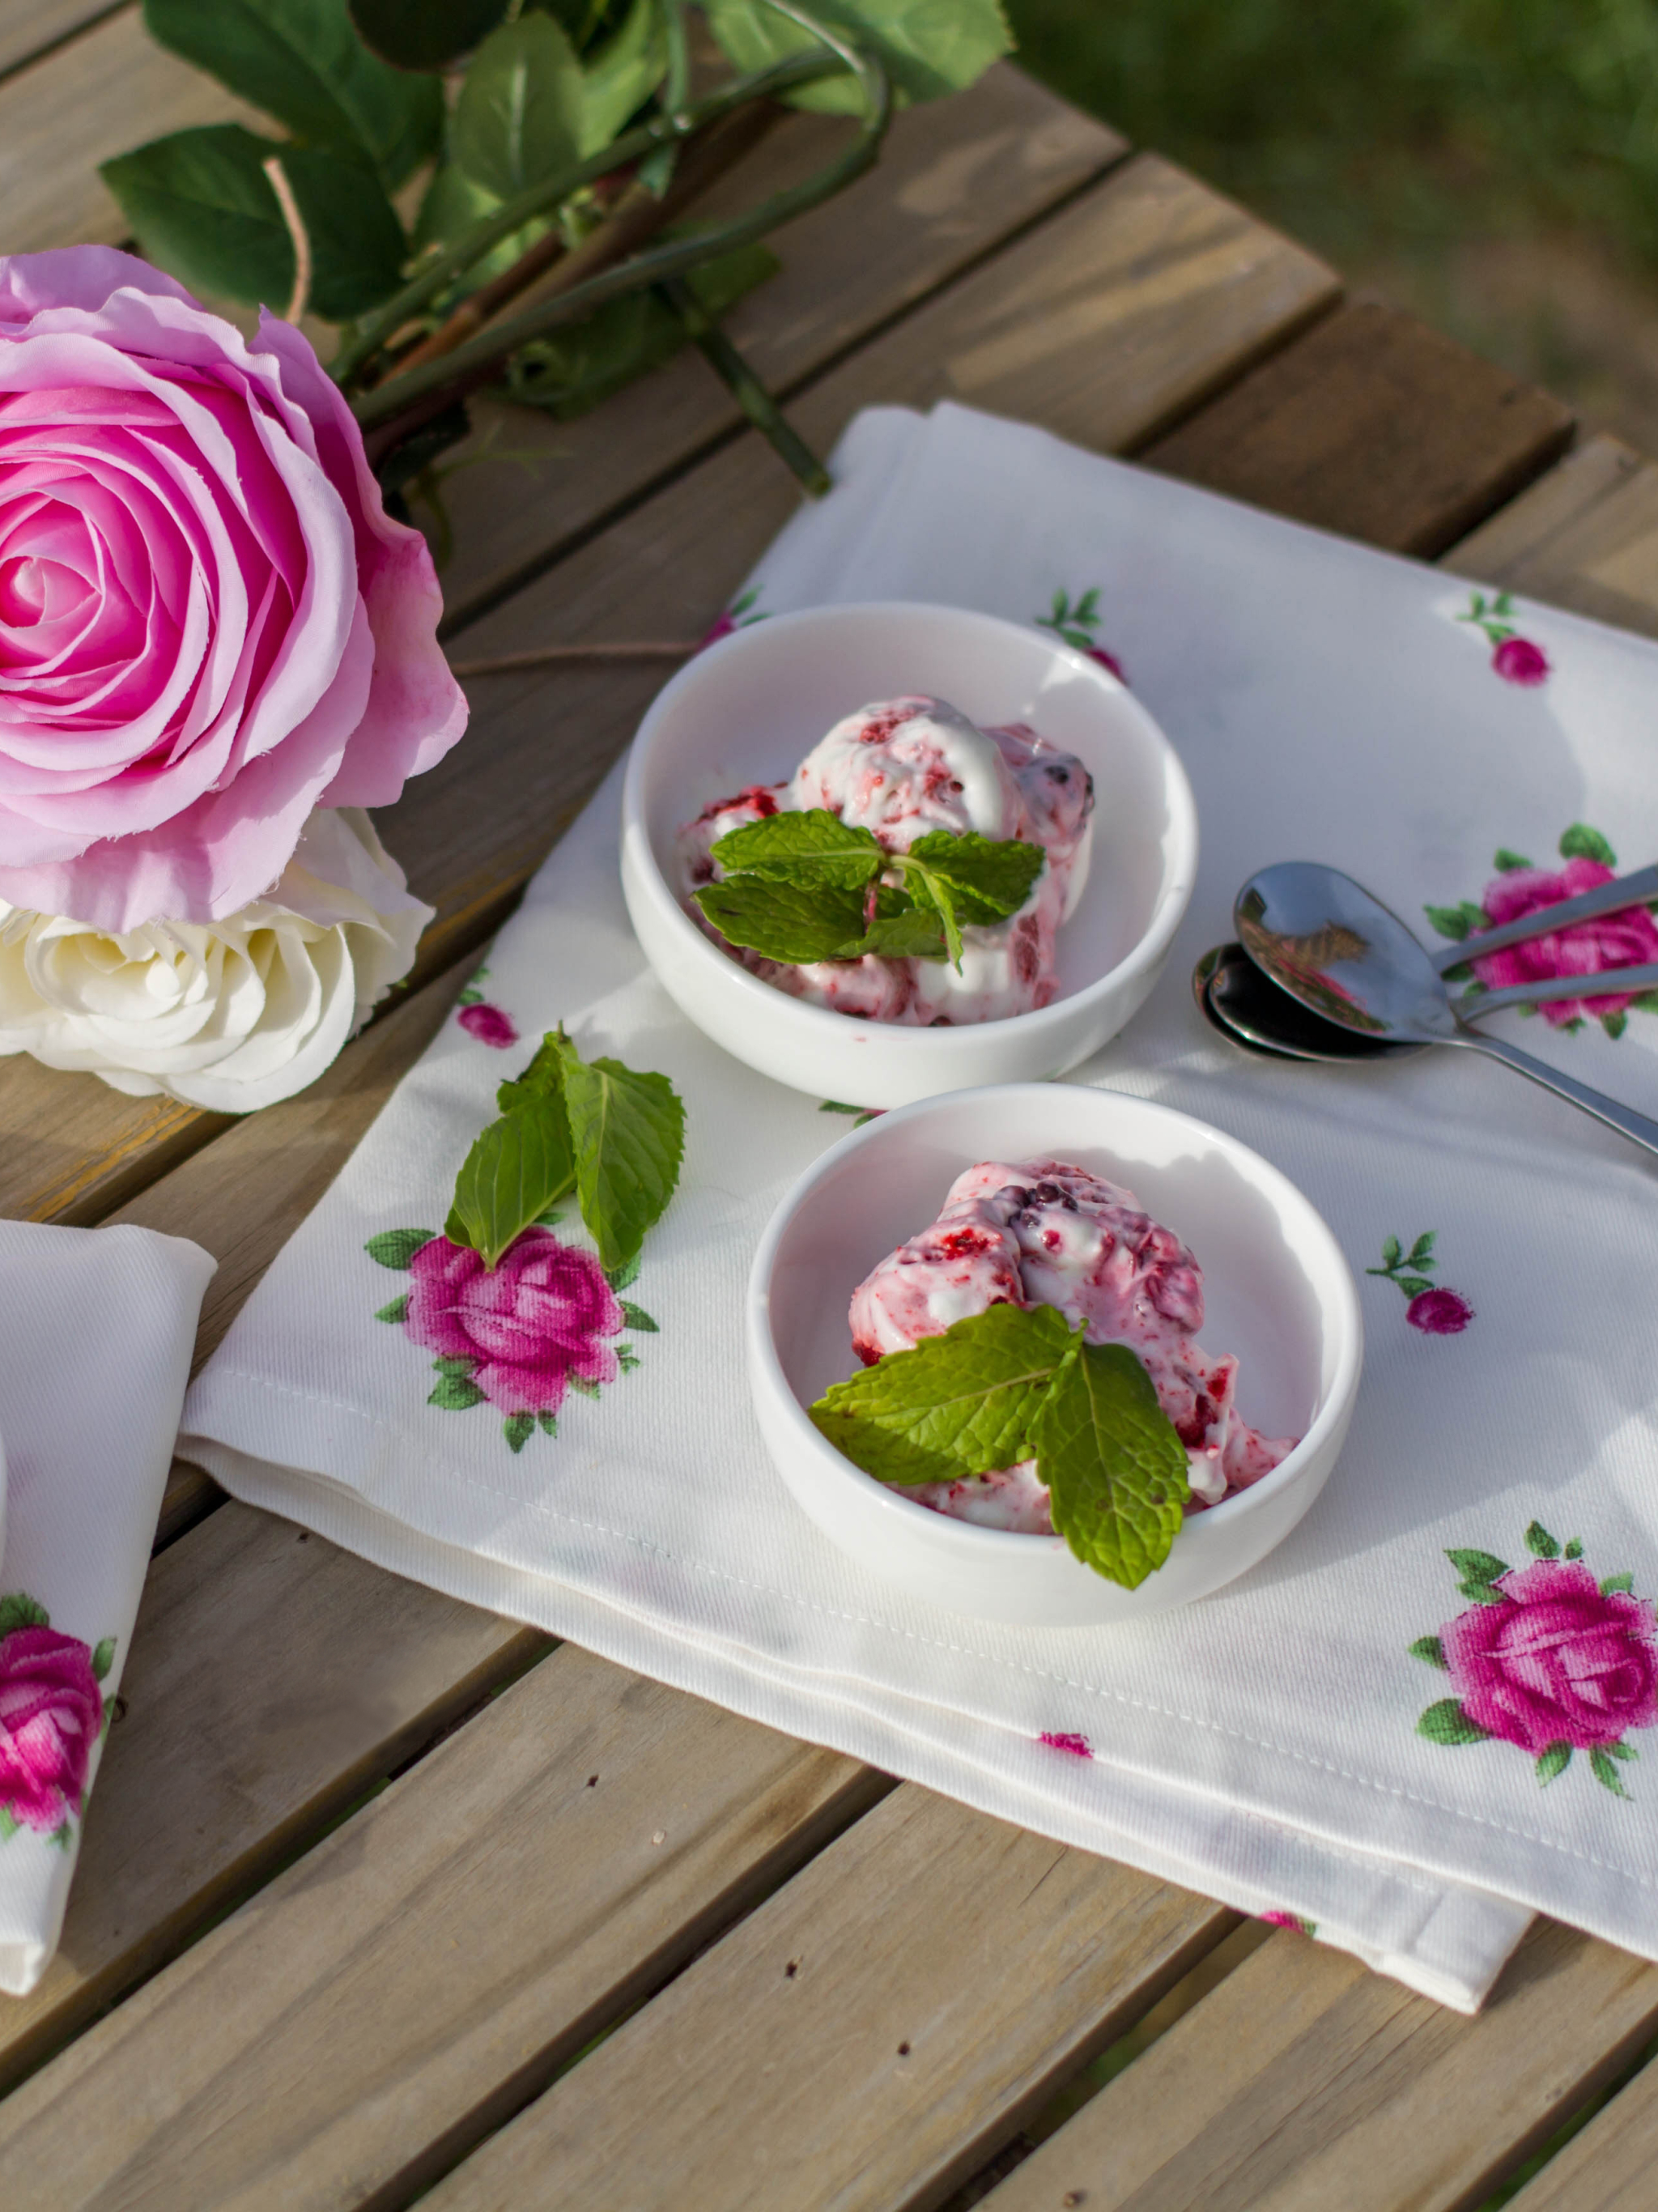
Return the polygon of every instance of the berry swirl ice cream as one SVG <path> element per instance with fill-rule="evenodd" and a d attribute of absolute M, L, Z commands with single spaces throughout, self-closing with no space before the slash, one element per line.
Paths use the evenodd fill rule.
<path fill-rule="evenodd" d="M 866 1365 L 999 1304 L 1054 1306 L 1094 1342 L 1126 1344 L 1144 1363 L 1160 1403 L 1187 1450 L 1192 1511 L 1200 1510 L 1260 1480 L 1285 1457 L 1299 1439 L 1262 1437 L 1236 1410 L 1236 1358 L 1208 1355 L 1195 1340 L 1204 1319 L 1203 1275 L 1195 1257 L 1172 1231 L 1151 1219 L 1127 1190 L 1075 1165 L 1043 1161 L 978 1164 L 956 1179 L 939 1218 L 882 1261 L 853 1294 L 849 1316 L 854 1348 Z M 1053 1534 L 1048 1493 L 1032 1461 L 955 1482 L 908 1486 L 903 1494 L 938 1511 L 987 1526 L 1026 1533 Z"/>
<path fill-rule="evenodd" d="M 1019 840 L 1041 845 L 1047 860 L 1023 906 L 1006 921 L 967 928 L 960 971 L 950 961 L 878 957 L 786 964 L 726 943 L 692 904 L 689 910 L 720 946 L 762 979 L 796 997 L 834 1011 L 893 1024 L 925 1026 L 992 1021 L 1044 1007 L 1056 994 L 1055 939 L 1081 895 L 1088 871 L 1094 795 L 1091 779 L 1082 763 L 1023 725 L 981 731 L 947 702 L 917 695 L 869 704 L 833 726 L 786 781 L 750 787 L 713 803 L 678 834 L 686 895 L 720 878 L 710 848 L 727 833 L 781 811 L 825 809 L 899 854 L 931 831 L 973 832 L 993 841 Z"/>

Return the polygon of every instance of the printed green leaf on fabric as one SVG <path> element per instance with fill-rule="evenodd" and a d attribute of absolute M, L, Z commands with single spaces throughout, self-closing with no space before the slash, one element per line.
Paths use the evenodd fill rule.
<path fill-rule="evenodd" d="M 583 78 L 580 64 L 564 29 L 545 13 L 531 12 L 501 25 L 486 38 L 474 56 L 448 124 L 448 157 L 471 181 L 503 203 L 569 167 L 579 158 L 582 135 Z"/>
<path fill-rule="evenodd" d="M 407 1228 L 380 1232 L 367 1240 L 364 1249 L 367 1255 L 380 1265 L 393 1270 L 407 1270 L 415 1255 L 424 1244 L 431 1242 L 438 1232 L 426 1229 Z"/>
<path fill-rule="evenodd" d="M 1623 1798 L 1628 1795 L 1615 1765 L 1605 1749 L 1598 1747 L 1590 1750 L 1589 1757 L 1591 1771 L 1597 1780 L 1614 1796 Z"/>
<path fill-rule="evenodd" d="M 1450 939 L 1460 941 L 1488 927 L 1488 919 L 1482 908 L 1473 902 L 1463 902 L 1455 906 L 1425 904 L 1424 910 L 1430 922 L 1438 933 Z"/>
<path fill-rule="evenodd" d="M 1562 835 L 1558 842 L 1558 852 L 1564 859 L 1584 858 L 1611 868 L 1617 866 L 1615 853 L 1602 833 L 1584 823 L 1577 823 L 1570 826 Z"/>
<path fill-rule="evenodd" d="M 34 1626 L 49 1626 L 50 1620 L 47 1609 L 27 1593 L 19 1592 L 0 1596 L 0 1639 L 20 1629 Z"/>
<path fill-rule="evenodd" d="M 604 1268 L 619 1267 L 638 1253 L 645 1236 L 665 1209 L 676 1186 L 683 1154 L 684 1109 L 666 1076 L 632 1071 L 614 1058 L 584 1062 L 564 1039 L 564 1091 L 576 1184 L 584 1220 L 594 1238 Z"/>
<path fill-rule="evenodd" d="M 1448 1671 L 1448 1664 L 1444 1653 L 1442 1640 L 1437 1635 L 1426 1635 L 1414 1641 L 1407 1648 L 1410 1654 L 1443 1671 Z"/>
<path fill-rule="evenodd" d="M 468 1410 L 483 1401 L 485 1394 L 480 1388 L 471 1381 L 454 1376 L 446 1375 L 441 1376 L 429 1395 L 428 1403 L 442 1410 Z"/>
<path fill-rule="evenodd" d="M 1507 1563 L 1490 1553 L 1479 1550 L 1458 1548 L 1448 1550 L 1445 1555 L 1464 1579 L 1473 1583 L 1490 1584 L 1511 1571 Z"/>
<path fill-rule="evenodd" d="M 386 1323 L 400 1324 L 406 1318 L 410 1294 L 404 1292 L 383 1308 L 376 1310 L 374 1318 Z"/>
<path fill-rule="evenodd" d="M 575 1164 L 562 1114 L 556 1109 L 531 1109 L 507 1114 L 484 1128 L 474 1143 L 456 1181 L 452 1216 L 465 1230 L 465 1240 L 492 1270 L 519 1235 L 575 1181 Z"/>
<path fill-rule="evenodd" d="M 1524 1540 L 1529 1551 L 1539 1559 L 1552 1559 L 1560 1556 L 1561 1547 L 1558 1540 L 1537 1521 L 1533 1519 L 1525 1530 Z"/>
<path fill-rule="evenodd" d="M 1054 1309 L 996 1305 L 904 1352 L 892 1353 L 846 1382 L 835 1383 L 810 1408 L 810 1417 L 826 1438 L 855 1463 L 883 1480 L 904 1484 L 944 1481 L 1014 1463 L 1029 1454 L 1032 1423 L 1058 1371 L 1075 1358 L 1079 1339 Z"/>
<path fill-rule="evenodd" d="M 93 1650 L 90 1664 L 95 1680 L 101 1681 L 107 1677 L 112 1666 L 117 1645 L 117 1638 L 111 1637 L 101 1639 Z"/>
<path fill-rule="evenodd" d="M 503 1436 L 511 1450 L 515 1454 L 519 1453 L 536 1429 L 536 1415 L 525 1412 L 507 1417 L 502 1423 Z"/>
<path fill-rule="evenodd" d="M 1417 1732 L 1430 1741 L 1445 1746 L 1457 1746 L 1487 1741 L 1489 1732 L 1468 1717 L 1456 1698 L 1448 1698 L 1436 1703 L 1423 1712 L 1417 1724 Z"/>
<path fill-rule="evenodd" d="M 1549 1746 L 1535 1760 L 1535 1774 L 1540 1785 L 1546 1786 L 1564 1772 L 1570 1761 L 1573 1748 L 1569 1742 L 1558 1741 Z"/>
<path fill-rule="evenodd" d="M 144 0 L 144 24 L 156 41 L 210 74 L 246 101 L 284 124 L 303 144 L 334 149 L 373 168 L 389 191 L 396 190 L 437 148 L 444 117 L 441 89 L 434 79 L 392 67 L 364 45 L 353 27 L 346 0 Z"/>
<path fill-rule="evenodd" d="M 1125 1345 L 1084 1343 L 1078 1357 L 1060 1371 L 1036 1419 L 1035 1437 L 1040 1476 L 1048 1485 L 1054 1527 L 1073 1553 L 1109 1580 L 1135 1589 L 1165 1561 L 1182 1523 L 1189 1488 L 1187 1456 L 1141 1361 Z"/>

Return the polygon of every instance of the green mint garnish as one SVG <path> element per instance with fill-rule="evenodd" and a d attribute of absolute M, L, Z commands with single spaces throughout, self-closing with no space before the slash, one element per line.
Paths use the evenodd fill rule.
<path fill-rule="evenodd" d="M 1090 1344 L 1053 1308 L 996 1305 L 830 1388 L 809 1412 L 820 1433 L 866 1472 L 895 1485 L 951 1481 L 1035 1457 L 1039 1479 L 1048 1487 L 1054 1526 L 1075 1556 L 1105 1577 L 1133 1589 L 1163 1563 L 1179 1531 L 1189 1492 L 1187 1452 L 1161 1406 L 1143 1364 L 1126 1346 Z"/>
<path fill-rule="evenodd" d="M 478 1252 L 491 1270 L 525 1229 L 542 1221 L 555 1201 L 573 1188 L 606 1273 L 617 1279 L 635 1261 L 646 1233 L 665 1210 L 677 1182 L 683 1146 L 684 1108 L 665 1077 L 636 1073 L 611 1058 L 586 1063 L 562 1030 L 546 1036 L 527 1069 L 497 1090 L 500 1118 L 479 1133 L 458 1176 L 445 1236 Z"/>
<path fill-rule="evenodd" d="M 779 812 L 729 832 L 711 848 L 723 878 L 693 895 L 703 915 L 729 942 L 793 964 L 864 957 L 948 958 L 960 969 L 963 926 L 987 926 L 1007 919 L 1023 905 L 1046 861 L 1042 848 L 1017 840 L 995 842 L 972 832 L 932 831 L 917 840 L 908 854 L 889 853 L 867 830 L 846 824 L 827 809 Z"/>

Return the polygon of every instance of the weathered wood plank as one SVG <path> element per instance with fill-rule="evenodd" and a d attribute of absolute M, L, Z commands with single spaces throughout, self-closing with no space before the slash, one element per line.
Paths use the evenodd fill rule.
<path fill-rule="evenodd" d="M 440 2185 L 429 2200 L 436 2212 L 582 2205 L 784 2212 L 936 2204 L 1016 2129 L 1051 2086 L 1121 2032 L 1236 1921 L 1219 1906 L 905 1786 L 835 1844 Z"/>
<path fill-rule="evenodd" d="M 0 2006 L 0 2085 L 6 2085 L 182 1947 L 192 1933 L 255 1885 L 384 1777 L 548 1648 L 546 1638 L 385 1573 L 274 1516 L 227 1504 L 151 1566 L 122 1686 L 122 1706 L 88 1811 L 84 1838 L 60 1951 L 33 1994 Z"/>
<path fill-rule="evenodd" d="M 1658 2068 L 1649 2063 L 1620 2094 L 1556 2155 L 1511 2202 L 1511 2212 L 1650 2212 L 1658 2169 Z"/>
<path fill-rule="evenodd" d="M 0 76 L 16 70 L 36 56 L 107 14 L 122 0 L 0 0 Z"/>
<path fill-rule="evenodd" d="M 1523 384 L 1400 311 L 1375 301 L 1354 301 L 1341 308 L 1143 456 L 1150 465 L 1241 499 L 1393 550 L 1432 557 L 1462 536 L 1556 459 L 1571 434 L 1571 412 L 1551 396 Z"/>
<path fill-rule="evenodd" d="M 1588 441 L 1448 554 L 1442 565 L 1480 581 L 1504 585 L 1526 594 L 1626 628 L 1658 636 L 1658 467 L 1611 436 L 1600 435 Z"/>
<path fill-rule="evenodd" d="M 1123 140 L 1004 64 L 962 95 L 896 117 L 878 166 L 848 191 L 787 226 L 768 241 L 783 266 L 726 318 L 727 332 L 771 386 L 785 393 L 1107 170 L 1127 153 Z M 479 431 L 459 453 L 443 494 L 455 541 L 442 575 L 452 629 L 592 531 L 601 518 L 738 428 L 742 419 L 727 390 L 697 355 L 689 352 L 614 397 L 592 415 L 564 423 L 525 408 L 478 405 Z M 750 206 L 818 168 L 845 138 L 845 120 L 800 115 L 774 132 L 698 207 L 710 222 Z"/>
<path fill-rule="evenodd" d="M 118 242 L 126 234 L 125 222 L 96 173 L 97 163 L 148 139 L 191 125 L 236 118 L 258 126 L 262 119 L 209 77 L 153 45 L 135 7 L 112 15 L 0 85 L 0 251 L 19 252 L 80 241 Z"/>
<path fill-rule="evenodd" d="M 1625 2063 L 1658 2023 L 1658 1968 L 1546 1921 L 1530 1932 L 1481 2015 L 1471 2019 L 1435 2005 L 1343 1956 L 1287 1936 L 1269 1942 L 1027 2160 L 985 2202 L 998 2212 L 1050 2212 L 1061 2204 L 1084 2204 L 1093 2212 L 1448 2212 L 1473 2205 Z"/>
<path fill-rule="evenodd" d="M 1101 448 L 1140 439 L 1333 296 L 1335 281 L 1320 263 L 1164 162 L 1145 157 L 1128 163 L 1011 247 L 931 299 L 811 387 L 793 409 L 803 429 L 826 448 L 860 405 L 884 400 L 923 404 L 947 392 L 1028 416 Z M 620 748 L 662 679 L 659 668 L 566 670 L 474 684 L 475 725 L 461 745 L 380 818 L 388 843 L 440 915 L 422 946 L 418 977 L 446 968 L 491 931 Z M 554 637 L 628 635 L 645 605 L 664 635 L 697 635 L 796 504 L 797 488 L 765 444 L 751 435 L 726 448 L 567 559 L 467 633 L 469 652 L 506 651 Z M 176 1161 L 202 1134 L 188 1109 L 122 1098 L 89 1079 L 63 1079 L 15 1060 L 0 1067 L 0 1212 L 89 1221 L 135 1194 L 157 1130 Z"/>
<path fill-rule="evenodd" d="M 38 2207 L 118 2202 L 131 2211 L 215 2204 L 286 2212 L 408 2198 L 547 2083 L 560 2066 L 890 1787 L 870 1771 L 566 1648 L 548 1659 L 0 2106 L 0 2160 L 16 2202 Z"/>

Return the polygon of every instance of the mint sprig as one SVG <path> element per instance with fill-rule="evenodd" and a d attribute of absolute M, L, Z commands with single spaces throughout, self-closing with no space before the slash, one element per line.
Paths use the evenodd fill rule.
<path fill-rule="evenodd" d="M 553 1204 L 573 1189 L 606 1273 L 619 1276 L 635 1261 L 647 1232 L 665 1210 L 677 1185 L 683 1150 L 684 1109 L 665 1076 L 633 1072 L 614 1058 L 585 1062 L 562 1028 L 545 1036 L 529 1066 L 496 1091 L 500 1117 L 480 1132 L 458 1175 L 445 1236 L 477 1251 L 491 1270 L 525 1229 L 542 1221 Z"/>
<path fill-rule="evenodd" d="M 864 957 L 948 958 L 960 970 L 965 926 L 988 926 L 1007 919 L 1023 905 L 1047 859 L 1042 848 L 1019 840 L 992 841 L 975 832 L 929 831 L 903 854 L 887 851 L 868 830 L 847 824 L 826 809 L 779 812 L 728 832 L 710 848 L 723 878 L 693 894 L 702 914 L 729 942 L 793 964 Z"/>
<path fill-rule="evenodd" d="M 1074 1555 L 1106 1578 L 1133 1589 L 1164 1562 L 1180 1528 L 1190 1489 L 1187 1454 L 1140 1360 L 1124 1345 L 1091 1345 L 1053 1308 L 1003 1305 L 992 1306 L 832 1387 L 809 1410 L 819 1431 L 864 1471 L 896 1486 L 953 1481 L 1033 1457 L 1049 1494 L 1054 1525 Z"/>

